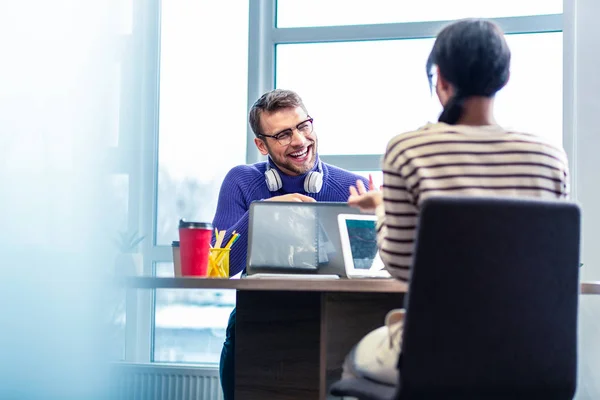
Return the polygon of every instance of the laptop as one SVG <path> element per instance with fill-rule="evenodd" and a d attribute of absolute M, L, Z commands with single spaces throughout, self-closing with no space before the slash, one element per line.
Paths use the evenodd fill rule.
<path fill-rule="evenodd" d="M 313 274 L 324 279 L 347 275 L 338 225 L 338 215 L 361 215 L 361 210 L 349 206 L 345 203 L 331 202 L 303 203 L 261 201 L 252 203 L 249 212 L 248 248 L 246 269 L 248 277 L 285 277 L 281 275 L 297 275 L 307 278 Z"/>
<path fill-rule="evenodd" d="M 371 215 L 338 214 L 338 221 L 342 253 L 344 259 L 345 273 L 348 278 L 391 278 L 391 276 L 385 268 L 383 263 L 379 255 L 376 226 L 377 216 Z"/>

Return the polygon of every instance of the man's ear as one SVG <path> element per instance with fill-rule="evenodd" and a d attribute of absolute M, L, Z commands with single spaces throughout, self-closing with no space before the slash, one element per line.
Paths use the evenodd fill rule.
<path fill-rule="evenodd" d="M 269 154 L 268 148 L 263 140 L 257 137 L 255 137 L 254 140 L 255 144 L 262 155 L 265 156 Z"/>

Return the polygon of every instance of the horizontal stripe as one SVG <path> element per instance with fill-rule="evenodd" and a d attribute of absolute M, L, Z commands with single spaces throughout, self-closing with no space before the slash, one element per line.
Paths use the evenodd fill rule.
<path fill-rule="evenodd" d="M 389 229 L 404 230 L 412 230 L 416 229 L 416 227 L 413 223 L 413 225 L 395 225 L 387 223 L 385 223 L 384 226 L 385 226 Z"/>
<path fill-rule="evenodd" d="M 550 164 L 533 162 L 501 162 L 493 163 L 471 162 L 456 162 L 454 163 L 441 163 L 424 166 L 417 166 L 410 172 L 406 174 L 402 174 L 389 171 L 384 171 L 384 173 L 400 177 L 406 180 L 410 179 L 415 174 L 422 169 L 436 169 L 458 167 L 470 167 L 485 168 L 492 167 L 496 168 L 513 167 L 517 167 L 521 166 L 526 167 L 537 167 L 546 168 L 552 170 L 565 172 L 558 167 Z"/>
<path fill-rule="evenodd" d="M 410 192 L 414 191 L 422 182 L 427 181 L 437 181 L 447 179 L 467 178 L 482 179 L 488 179 L 492 180 L 497 179 L 507 179 L 528 178 L 542 179 L 550 181 L 557 183 L 562 183 L 561 179 L 545 176 L 537 174 L 479 174 L 481 175 L 473 174 L 455 174 L 451 175 L 446 175 L 430 177 L 423 177 L 410 186 Z"/>
<path fill-rule="evenodd" d="M 407 257 L 411 257 L 413 253 L 412 251 L 410 252 L 400 252 L 392 251 L 385 249 L 380 249 L 380 251 L 389 255 L 396 256 Z"/>
<path fill-rule="evenodd" d="M 407 270 L 407 271 L 411 269 L 411 267 L 410 265 L 406 265 L 394 263 L 392 262 L 385 263 L 385 265 L 390 268 L 398 269 L 403 270 Z"/>
<path fill-rule="evenodd" d="M 387 189 L 391 189 L 403 191 L 408 191 L 408 188 L 405 186 L 391 185 L 387 184 L 389 185 L 385 185 L 383 186 Z"/>
<path fill-rule="evenodd" d="M 473 185 L 465 185 L 463 186 L 456 186 L 441 188 L 426 188 L 421 190 L 421 193 L 425 192 L 434 191 L 441 190 L 439 191 L 458 190 L 473 189 L 496 190 L 538 190 L 545 191 L 557 194 L 561 194 L 561 192 L 551 189 L 538 186 L 524 185 L 495 186 Z"/>
<path fill-rule="evenodd" d="M 420 190 L 420 193 L 415 195 L 415 201 L 419 202 L 418 198 L 419 199 L 423 193 L 440 191 L 441 192 L 456 191 L 460 191 L 473 189 L 477 189 L 486 190 L 492 192 L 496 191 L 517 190 L 515 191 L 523 190 L 538 191 L 542 191 L 555 194 L 558 198 L 563 192 L 551 189 L 537 186 L 516 185 L 508 186 L 483 186 L 469 185 L 467 186 L 455 186 L 443 188 L 425 188 Z"/>
<path fill-rule="evenodd" d="M 561 149 L 548 142 L 543 138 L 537 135 L 527 133 L 503 130 L 500 126 L 495 127 L 491 126 L 485 127 L 481 127 L 458 125 L 451 125 L 436 123 L 422 127 L 415 131 L 405 133 L 398 135 L 390 141 L 387 147 L 387 152 L 391 153 L 398 145 L 414 139 L 429 139 L 433 136 L 437 136 L 442 137 L 447 136 L 453 139 L 460 137 L 467 141 L 473 138 L 477 140 L 482 137 L 494 135 L 496 137 L 511 139 L 517 137 L 523 137 L 527 142 L 543 145 L 561 152 Z"/>
<path fill-rule="evenodd" d="M 416 241 L 413 239 L 398 239 L 387 236 L 385 239 L 387 242 L 391 242 L 401 244 L 412 244 Z"/>
<path fill-rule="evenodd" d="M 417 158 L 426 158 L 455 155 L 460 156 L 470 155 L 475 156 L 491 156 L 514 155 L 537 155 L 553 159 L 557 161 L 562 162 L 559 158 L 544 152 L 529 150 L 509 150 L 497 151 L 493 150 L 491 151 L 451 151 L 437 152 L 425 154 L 422 154 L 417 157 L 406 160 L 402 165 L 395 167 L 400 171 L 406 166 L 411 163 Z"/>
<path fill-rule="evenodd" d="M 385 182 L 385 175 L 387 175 L 402 179 L 404 179 L 404 175 L 398 172 L 394 171 L 388 170 L 384 168 L 382 171 L 384 175 L 384 180 Z M 384 183 L 384 187 L 386 187 L 385 183 Z"/>
<path fill-rule="evenodd" d="M 387 215 L 395 217 L 416 217 L 419 215 L 415 212 L 399 212 L 387 211 L 386 209 L 386 215 Z"/>
<path fill-rule="evenodd" d="M 413 240 L 414 236 L 413 232 L 409 231 L 405 231 L 399 230 L 391 231 L 387 230 L 381 234 L 382 235 L 377 238 L 382 241 L 386 238 L 393 238 L 397 240 Z M 382 244 L 384 244 L 383 241 Z"/>
<path fill-rule="evenodd" d="M 519 143 L 520 144 L 526 144 L 538 147 L 539 146 L 544 146 L 545 144 L 536 142 L 532 142 L 528 140 L 511 139 L 505 140 L 507 139 L 475 140 L 466 139 L 464 140 L 445 140 L 429 141 L 404 148 L 393 157 L 391 164 L 395 164 L 398 159 L 407 152 L 415 149 L 433 146 L 448 145 L 482 145 L 486 146 L 493 145 L 506 145 Z"/>
<path fill-rule="evenodd" d="M 386 197 L 383 199 L 384 203 L 387 202 L 397 204 L 413 204 L 413 202 L 411 200 L 407 199 L 391 199 Z"/>
<path fill-rule="evenodd" d="M 408 283 L 408 277 L 400 276 L 392 274 L 392 276 L 402 282 L 404 282 Z M 388 270 L 389 272 L 389 269 Z"/>

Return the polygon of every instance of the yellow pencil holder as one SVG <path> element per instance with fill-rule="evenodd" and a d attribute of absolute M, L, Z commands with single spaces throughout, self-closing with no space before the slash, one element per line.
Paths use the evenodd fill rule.
<path fill-rule="evenodd" d="M 230 248 L 211 248 L 209 253 L 208 272 L 208 277 L 213 278 L 229 278 L 229 268 Z"/>

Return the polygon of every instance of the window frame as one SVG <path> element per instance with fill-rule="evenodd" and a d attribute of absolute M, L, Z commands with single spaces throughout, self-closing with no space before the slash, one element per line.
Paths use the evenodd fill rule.
<path fill-rule="evenodd" d="M 133 31 L 125 41 L 122 55 L 126 60 L 121 81 L 131 80 L 132 94 L 125 100 L 122 94 L 122 105 L 128 116 L 120 122 L 120 130 L 132 135 L 121 153 L 134 156 L 124 166 L 130 175 L 129 228 L 136 229 L 148 238 L 141 245 L 144 275 L 154 275 L 154 264 L 160 262 L 172 262 L 171 246 L 156 244 L 156 236 L 158 173 L 158 135 L 160 60 L 160 26 L 161 0 L 133 0 Z M 278 28 L 276 24 L 276 0 L 249 0 L 248 61 L 248 110 L 257 98 L 265 92 L 275 88 L 276 46 L 282 44 L 433 38 L 448 21 L 437 21 L 337 26 Z M 575 68 L 574 53 L 575 42 L 574 7 L 568 0 L 563 0 L 563 14 L 493 18 L 507 34 L 563 32 L 563 83 L 563 144 L 570 158 L 572 177 L 572 194 L 576 196 L 574 161 L 575 154 L 573 85 Z M 130 289 L 127 295 L 126 319 L 126 362 L 148 363 L 153 362 L 155 291 Z M 324 161 L 352 171 L 379 170 L 383 154 L 332 155 L 322 156 Z M 246 163 L 253 163 L 264 160 L 254 144 L 254 135 L 248 123 L 247 129 Z"/>
<path fill-rule="evenodd" d="M 250 32 L 258 32 L 261 43 L 257 43 L 256 52 L 249 53 L 256 55 L 254 62 L 256 66 L 265 66 L 270 75 L 270 80 L 265 82 L 266 71 L 257 69 L 249 69 L 249 82 L 262 80 L 263 86 L 259 91 L 249 92 L 249 105 L 264 92 L 275 88 L 276 45 L 283 44 L 324 43 L 334 42 L 419 39 L 432 38 L 446 25 L 453 21 L 432 21 L 397 23 L 333 26 L 278 28 L 276 24 L 276 0 L 265 1 L 257 0 L 250 0 L 250 8 L 260 15 L 250 19 Z M 563 14 L 492 18 L 507 34 L 522 34 L 563 32 Z M 321 157 L 324 161 L 352 171 L 380 169 L 382 154 L 354 154 L 350 155 L 328 154 Z M 248 144 L 247 163 L 254 163 L 264 159 L 253 147 L 252 141 L 254 134 L 248 129 Z M 566 129 L 563 133 L 563 143 L 572 141 L 566 138 Z M 270 27 L 260 26 L 264 20 L 270 22 Z"/>

